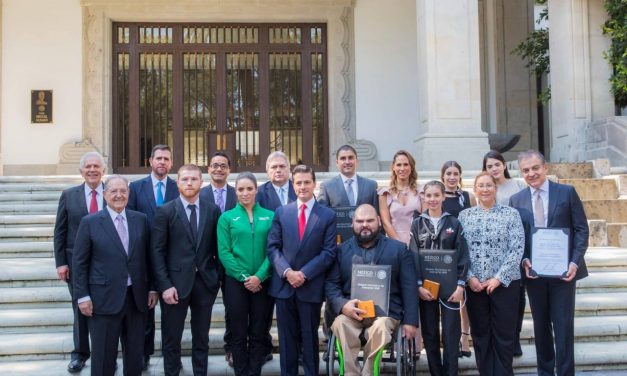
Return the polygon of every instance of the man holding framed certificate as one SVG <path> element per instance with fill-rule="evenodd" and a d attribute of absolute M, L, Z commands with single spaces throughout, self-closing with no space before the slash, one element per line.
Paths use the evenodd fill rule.
<path fill-rule="evenodd" d="M 588 244 L 589 231 L 586 217 L 581 200 L 572 186 L 555 183 L 547 180 L 548 167 L 542 154 L 533 150 L 518 154 L 519 169 L 529 187 L 510 197 L 510 206 L 530 211 L 533 215 L 535 224 L 530 254 L 526 251 L 522 262 L 527 278 L 527 287 L 534 325 L 538 375 L 574 375 L 574 320 L 576 280 L 584 278 L 588 275 L 584 257 Z"/>

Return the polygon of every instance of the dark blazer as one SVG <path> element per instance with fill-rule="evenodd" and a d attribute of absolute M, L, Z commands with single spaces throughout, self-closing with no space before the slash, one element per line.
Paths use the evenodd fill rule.
<path fill-rule="evenodd" d="M 89 295 L 92 301 L 94 314 L 110 315 L 118 313 L 123 309 L 127 288 L 127 279 L 130 274 L 135 304 L 140 312 L 147 312 L 148 280 L 148 267 L 149 233 L 146 216 L 142 213 L 126 210 L 128 226 L 129 244 L 128 257 L 109 213 L 106 208 L 96 213 L 84 217 L 80 224 L 74 250 L 73 261 L 74 285 L 74 298 L 78 299 Z"/>
<path fill-rule="evenodd" d="M 260 206 L 264 208 L 269 210 L 274 211 L 281 206 L 281 202 L 272 184 L 273 183 L 269 181 L 259 186 L 257 194 L 256 199 Z M 297 198 L 293 185 L 291 181 L 289 181 L 288 194 L 288 203 L 294 202 Z"/>
<path fill-rule="evenodd" d="M 70 266 L 72 261 L 72 252 L 81 219 L 88 214 L 85 195 L 85 183 L 69 188 L 63 191 L 59 200 L 54 232 L 54 254 L 56 267 L 66 265 Z M 103 198 L 103 209 L 106 204 Z"/>
<path fill-rule="evenodd" d="M 149 228 L 152 228 L 155 214 L 157 210 L 156 201 L 153 189 L 151 176 L 149 174 L 148 176 L 139 180 L 130 183 L 129 188 L 129 200 L 127 206 L 128 209 L 138 211 L 144 213 L 147 217 L 148 224 Z M 166 191 L 164 199 L 164 203 L 170 202 L 179 196 L 179 193 L 176 181 L 168 177 L 166 181 Z"/>
<path fill-rule="evenodd" d="M 194 244 L 184 205 L 180 199 L 176 199 L 162 206 L 156 213 L 152 230 L 151 243 L 151 259 L 154 279 L 157 288 L 160 293 L 172 287 L 176 287 L 180 299 L 185 299 L 192 291 L 196 269 L 209 290 L 217 290 L 219 283 L 219 263 L 217 253 L 217 238 L 216 231 L 220 210 L 216 205 L 201 197 L 200 199 L 198 235 Z"/>
<path fill-rule="evenodd" d="M 547 227 L 552 228 L 566 228 L 570 230 L 569 243 L 570 241 L 570 248 L 569 253 L 570 261 L 578 265 L 577 273 L 575 279 L 578 280 L 584 278 L 588 275 L 586 264 L 584 258 L 588 245 L 589 230 L 587 220 L 581 200 L 572 186 L 557 183 L 549 181 L 549 201 Z M 532 197 L 530 188 L 526 188 L 510 197 L 509 205 L 515 208 L 521 208 L 533 213 L 533 209 L 531 201 Z M 526 246 L 523 259 L 531 256 Z"/>
<path fill-rule="evenodd" d="M 350 206 L 348 198 L 344 184 L 340 175 L 337 176 L 327 181 L 321 183 L 319 193 L 317 199 L 320 204 L 333 208 L 334 207 Z M 373 180 L 364 178 L 356 174 L 356 176 L 358 191 L 356 199 L 356 206 L 363 204 L 369 204 L 375 207 L 378 213 L 379 207 L 379 203 L 377 191 L 377 182 Z"/>
<path fill-rule="evenodd" d="M 373 262 L 377 265 L 390 265 L 392 269 L 390 292 L 389 316 L 398 320 L 402 320 L 404 324 L 419 326 L 419 314 L 416 281 L 416 271 L 412 255 L 407 249 L 404 243 L 379 235 L 378 243 L 371 252 L 375 252 Z M 362 256 L 361 251 L 354 237 L 342 243 L 337 253 L 335 262 L 329 272 L 325 284 L 325 288 L 327 301 L 331 306 L 332 311 L 338 316 L 341 312 L 342 308 L 350 299 L 352 274 L 353 256 Z"/>
<path fill-rule="evenodd" d="M 297 202 L 293 202 L 277 208 L 274 217 L 272 227 L 268 235 L 268 257 L 273 267 L 273 273 L 269 290 L 269 294 L 276 298 L 286 299 L 295 294 L 299 300 L 311 303 L 321 303 L 324 299 L 324 287 L 325 273 L 334 261 L 336 253 L 336 213 L 330 209 L 315 203 L 310 214 L 302 240 L 298 237 Z M 288 268 L 305 273 L 306 281 L 302 286 L 296 289 L 291 286 L 283 276 Z"/>
<path fill-rule="evenodd" d="M 236 206 L 237 202 L 237 198 L 235 188 L 227 183 L 226 188 L 227 192 L 226 193 L 225 211 L 232 209 Z M 212 187 L 213 186 L 209 185 L 201 189 L 200 193 L 200 197 L 204 197 L 209 200 L 210 203 L 215 203 L 215 200 Z"/>

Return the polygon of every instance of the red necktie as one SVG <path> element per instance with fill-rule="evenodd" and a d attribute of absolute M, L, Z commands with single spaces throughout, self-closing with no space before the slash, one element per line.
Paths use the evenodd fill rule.
<path fill-rule="evenodd" d="M 305 231 L 306 225 L 306 220 L 305 211 L 307 207 L 306 204 L 302 204 L 301 207 L 300 213 L 298 218 L 299 232 L 299 239 L 303 240 L 302 239 Z"/>
<path fill-rule="evenodd" d="M 95 213 L 98 211 L 98 205 L 96 197 L 97 196 L 97 192 L 96 190 L 92 190 L 91 194 L 92 194 L 91 202 L 90 203 L 89 212 L 90 214 Z"/>

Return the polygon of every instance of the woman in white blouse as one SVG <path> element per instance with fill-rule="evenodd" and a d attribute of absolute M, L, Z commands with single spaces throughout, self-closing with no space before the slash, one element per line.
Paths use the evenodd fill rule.
<path fill-rule="evenodd" d="M 464 229 L 464 235 L 467 242 L 471 262 L 467 282 L 467 306 L 470 323 L 476 362 L 479 372 L 483 376 L 504 376 L 513 375 L 513 358 L 516 335 L 516 320 L 511 319 L 517 316 L 520 287 L 520 264 L 524 249 L 524 232 L 522 222 L 518 211 L 510 207 L 501 205 L 496 202 L 497 185 L 495 180 L 488 172 L 483 172 L 475 178 L 474 189 L 478 202 L 477 206 L 462 211 L 458 218 Z"/>

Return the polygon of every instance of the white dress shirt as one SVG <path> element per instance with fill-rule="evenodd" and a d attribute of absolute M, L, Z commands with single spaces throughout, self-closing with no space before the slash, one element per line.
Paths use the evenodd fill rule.
<path fill-rule="evenodd" d="M 157 186 L 158 182 L 162 182 L 163 183 L 161 189 L 162 196 L 164 199 L 164 204 L 165 202 L 166 193 L 167 179 L 167 175 L 164 179 L 160 180 L 153 174 L 155 173 L 151 173 L 151 179 L 153 191 L 154 198 L 156 203 L 157 199 L 157 191 L 158 187 Z"/>
<path fill-rule="evenodd" d="M 101 182 L 95 189 L 97 193 L 96 198 L 97 203 L 98 207 L 98 211 L 102 210 L 103 208 L 103 185 Z M 85 182 L 84 186 L 86 205 L 88 212 L 89 210 L 92 198 L 92 188 L 90 188 Z"/>
<path fill-rule="evenodd" d="M 358 198 L 358 189 L 357 180 L 357 176 L 355 173 L 351 179 L 352 179 L 352 183 L 351 187 L 353 191 L 353 197 L 355 198 L 355 202 L 357 202 Z M 340 173 L 340 177 L 341 177 L 343 183 L 343 187 L 346 192 L 347 189 L 347 179 L 350 179 L 344 175 Z"/>

